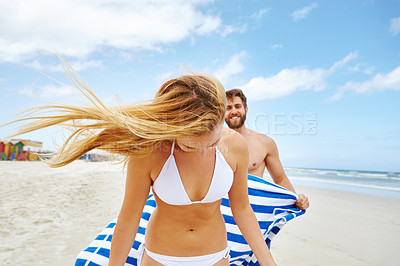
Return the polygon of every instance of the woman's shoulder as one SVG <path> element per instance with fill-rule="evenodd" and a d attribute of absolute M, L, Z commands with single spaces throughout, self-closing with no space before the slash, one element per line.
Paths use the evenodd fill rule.
<path fill-rule="evenodd" d="M 162 168 L 170 153 L 172 142 L 163 142 L 149 154 L 145 156 L 133 156 L 133 155 L 128 158 L 127 166 L 127 170 L 132 170 L 132 172 L 138 173 L 138 172 L 142 175 L 147 175 L 154 181 L 158 175 Z"/>
<path fill-rule="evenodd" d="M 143 164 L 143 166 L 146 165 L 156 165 L 158 161 L 159 162 L 165 160 L 166 157 L 170 154 L 172 145 L 172 142 L 168 141 L 163 141 L 150 153 L 148 155 L 142 156 L 133 156 L 133 155 L 129 157 L 129 161 L 130 161 Z"/>

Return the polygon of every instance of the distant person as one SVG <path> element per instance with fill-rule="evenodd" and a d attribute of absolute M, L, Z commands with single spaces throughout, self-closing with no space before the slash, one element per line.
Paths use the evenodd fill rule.
<path fill-rule="evenodd" d="M 246 139 L 249 151 L 249 160 L 248 173 L 255 176 L 262 177 L 266 168 L 275 183 L 291 191 L 295 192 L 295 189 L 287 177 L 280 161 L 277 147 L 273 139 L 261 133 L 246 128 L 244 123 L 246 119 L 246 115 L 248 111 L 247 101 L 245 96 L 241 89 L 234 89 L 226 91 L 227 101 L 227 107 L 225 115 L 225 121 L 229 128 L 233 129 L 242 135 Z M 299 198 L 296 202 L 296 206 L 302 210 L 308 209 L 309 205 L 308 197 L 303 194 L 299 194 Z"/>

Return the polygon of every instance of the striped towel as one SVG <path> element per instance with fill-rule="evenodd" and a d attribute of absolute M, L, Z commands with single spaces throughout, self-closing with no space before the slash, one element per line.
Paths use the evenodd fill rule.
<path fill-rule="evenodd" d="M 261 178 L 250 175 L 248 177 L 249 197 L 250 203 L 254 211 L 266 242 L 269 246 L 272 239 L 286 223 L 296 217 L 306 212 L 294 207 L 294 203 L 298 197 L 295 193 L 275 184 L 268 182 Z M 228 244 L 231 248 L 230 255 L 230 265 L 259 265 L 250 248 L 241 233 L 233 218 L 229 204 L 228 195 L 222 199 L 221 210 L 225 220 L 228 237 Z M 108 260 L 110 252 L 111 241 L 117 219 L 116 217 L 96 238 L 86 249 L 78 254 L 75 264 L 75 266 L 89 266 L 108 265 Z M 137 265 L 138 249 L 140 244 L 144 242 L 144 237 L 146 226 L 151 214 L 156 206 L 155 197 L 151 194 L 148 199 L 144 208 L 135 240 L 127 259 L 125 265 Z"/>

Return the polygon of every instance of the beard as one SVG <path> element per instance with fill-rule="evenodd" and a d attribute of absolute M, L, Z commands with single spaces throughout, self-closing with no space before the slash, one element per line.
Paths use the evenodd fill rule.
<path fill-rule="evenodd" d="M 238 117 L 240 118 L 237 120 L 232 121 L 231 118 L 226 118 L 225 121 L 229 128 L 234 129 L 238 129 L 242 127 L 246 119 L 246 114 L 243 115 Z"/>

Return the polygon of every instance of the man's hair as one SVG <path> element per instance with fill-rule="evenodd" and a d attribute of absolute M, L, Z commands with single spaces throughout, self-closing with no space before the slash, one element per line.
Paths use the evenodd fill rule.
<path fill-rule="evenodd" d="M 238 98 L 239 96 L 242 101 L 244 108 L 247 108 L 247 100 L 242 90 L 240 89 L 233 89 L 226 91 L 226 96 L 228 100 L 231 99 L 232 99 L 237 96 Z"/>

